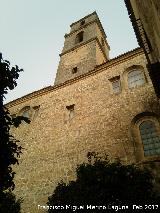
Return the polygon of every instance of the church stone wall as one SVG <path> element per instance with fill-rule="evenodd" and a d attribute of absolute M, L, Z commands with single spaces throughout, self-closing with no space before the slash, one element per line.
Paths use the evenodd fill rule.
<path fill-rule="evenodd" d="M 62 83 L 70 79 L 76 78 L 75 77 L 83 74 L 87 72 L 86 71 L 92 70 L 95 68 L 96 64 L 96 40 L 94 40 L 84 45 L 80 46 L 80 47 L 73 51 L 65 54 L 61 56 L 61 58 L 56 76 L 56 80 L 55 83 L 56 85 L 60 83 Z M 72 71 L 74 67 L 77 67 L 77 72 L 73 74 Z"/>
<path fill-rule="evenodd" d="M 13 129 L 14 136 L 21 141 L 21 144 L 24 148 L 22 156 L 21 154 L 20 164 L 15 168 L 16 172 L 15 181 L 16 185 L 15 194 L 24 198 L 23 207 L 23 212 L 28 213 L 40 213 L 45 211 L 38 209 L 38 205 L 45 205 L 47 201 L 48 196 L 52 194 L 57 183 L 62 179 L 67 182 L 75 178 L 76 165 L 87 161 L 86 153 L 94 151 L 108 154 L 111 159 L 117 157 L 121 159 L 123 163 L 131 163 L 136 161 L 134 153 L 135 149 L 131 133 L 131 122 L 134 117 L 141 112 L 153 110 L 149 104 L 151 100 L 156 100 L 152 85 L 147 73 L 145 56 L 139 49 L 131 54 L 122 57 L 122 60 L 116 59 L 98 67 L 96 72 L 91 73 L 72 82 L 58 87 L 53 87 L 53 89 L 41 95 L 34 96 L 16 104 L 16 101 L 9 105 L 11 113 L 18 113 L 20 109 L 26 106 L 31 106 L 40 105 L 39 114 L 32 120 L 30 124 L 23 124 L 17 129 Z M 125 70 L 129 67 L 134 65 L 139 65 L 143 66 L 147 81 L 144 85 L 129 90 L 125 80 Z M 120 94 L 113 93 L 110 79 L 120 75 L 121 80 L 122 90 Z M 68 106 L 74 106 L 74 110 L 70 113 Z"/>

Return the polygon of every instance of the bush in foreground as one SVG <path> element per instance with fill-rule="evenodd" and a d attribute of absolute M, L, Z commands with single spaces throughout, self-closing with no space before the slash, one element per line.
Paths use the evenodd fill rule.
<path fill-rule="evenodd" d="M 60 205 L 64 205 L 68 204 L 73 205 L 86 205 L 90 204 L 95 205 L 105 205 L 109 204 L 116 205 L 124 205 L 135 204 L 140 205 L 148 203 L 154 203 L 159 200 L 158 196 L 156 194 L 153 189 L 153 185 L 154 179 L 150 171 L 145 168 L 141 168 L 135 165 L 122 165 L 119 161 L 111 162 L 105 157 L 104 159 L 100 158 L 97 154 L 93 153 L 88 153 L 88 163 L 85 163 L 78 166 L 76 171 L 77 175 L 76 181 L 71 181 L 67 184 L 62 181 L 59 183 L 54 192 L 48 199 L 47 205 L 53 205 L 51 206 Z M 50 213 L 56 211 L 49 208 L 48 212 Z"/>

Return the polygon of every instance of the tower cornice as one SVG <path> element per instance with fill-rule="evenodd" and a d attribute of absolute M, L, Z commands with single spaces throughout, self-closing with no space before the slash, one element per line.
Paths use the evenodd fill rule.
<path fill-rule="evenodd" d="M 96 11 L 94 11 L 94 12 L 84 17 L 77 21 L 72 23 L 70 26 L 71 27 L 76 24 L 80 22 L 93 15 L 96 15 L 101 29 L 102 30 L 105 37 L 106 38 L 107 38 L 106 34 L 100 20 Z M 94 21 L 96 21 L 95 19 Z"/>
<path fill-rule="evenodd" d="M 97 12 L 95 10 L 93 13 L 89 14 L 75 22 L 74 22 L 69 26 L 71 27 L 79 22 L 80 22 L 89 17 L 93 15 L 97 15 L 98 18 Z"/>
<path fill-rule="evenodd" d="M 90 25 L 94 23 L 96 23 L 98 26 L 101 32 L 105 38 L 108 38 L 107 37 L 100 21 L 97 15 L 98 20 L 96 19 L 88 23 L 87 23 L 79 28 L 69 33 L 66 33 L 64 37 L 66 38 L 74 34 L 75 33 L 76 33 Z M 110 50 L 110 47 L 106 39 L 103 41 L 106 43 L 106 44 L 109 50 Z M 82 21 L 84 19 L 83 17 Z"/>
<path fill-rule="evenodd" d="M 93 37 L 95 38 L 92 38 L 89 40 L 85 42 L 81 43 L 80 43 L 76 46 L 66 51 L 61 53 L 62 54 L 59 54 L 60 57 L 68 53 L 73 51 L 78 48 L 82 46 L 84 46 L 91 42 L 95 40 L 98 44 L 107 62 L 107 57 L 105 53 L 99 40 L 97 37 Z"/>

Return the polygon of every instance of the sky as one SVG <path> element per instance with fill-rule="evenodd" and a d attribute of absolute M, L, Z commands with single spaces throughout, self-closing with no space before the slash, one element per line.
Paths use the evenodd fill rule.
<path fill-rule="evenodd" d="M 3 55 L 3 59 L 10 61 L 12 66 L 17 65 L 24 70 L 17 81 L 18 85 L 13 91 L 9 91 L 9 93 L 6 97 L 5 103 L 8 102 L 32 92 L 54 84 L 54 81 L 60 58 L 59 55 L 62 50 L 64 42 L 64 35 L 70 31 L 70 24 L 95 11 L 96 11 L 102 24 L 107 36 L 107 40 L 110 46 L 110 58 L 113 58 L 137 47 L 138 46 L 136 38 L 123 0 L 13 0 L 0 0 L 0 27 L 1 31 L 0 36 L 0 51 Z"/>

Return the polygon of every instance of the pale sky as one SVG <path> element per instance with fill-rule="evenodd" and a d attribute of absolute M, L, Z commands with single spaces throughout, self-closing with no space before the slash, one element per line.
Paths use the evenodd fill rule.
<path fill-rule="evenodd" d="M 0 51 L 3 55 L 3 58 L 10 61 L 12 65 L 17 65 L 25 70 L 20 75 L 17 88 L 10 92 L 5 102 L 8 102 L 32 92 L 53 84 L 59 61 L 59 55 L 62 50 L 64 42 L 64 35 L 70 31 L 70 24 L 95 11 L 96 11 L 102 24 L 107 36 L 107 40 L 111 49 L 110 54 L 110 58 L 113 58 L 119 55 L 135 48 L 138 46 L 134 32 L 125 7 L 124 0 L 0 0 Z"/>

